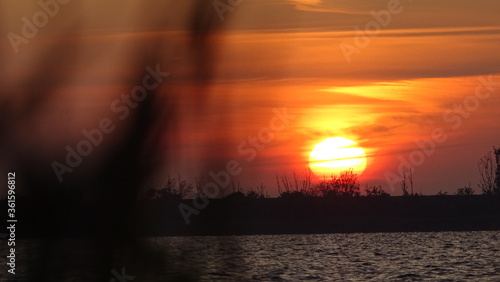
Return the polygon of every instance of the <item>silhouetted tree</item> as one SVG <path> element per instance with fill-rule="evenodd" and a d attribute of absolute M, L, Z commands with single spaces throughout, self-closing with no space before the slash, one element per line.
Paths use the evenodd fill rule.
<path fill-rule="evenodd" d="M 306 169 L 303 174 L 303 178 L 301 182 L 302 186 L 302 189 L 306 191 L 310 191 L 310 193 L 313 189 L 312 176 L 312 172 L 310 169 Z"/>
<path fill-rule="evenodd" d="M 471 188 L 470 183 L 469 184 L 469 185 L 462 188 L 457 189 L 456 195 L 463 196 L 471 196 L 475 194 L 475 190 Z"/>
<path fill-rule="evenodd" d="M 340 190 L 342 196 L 359 196 L 360 194 L 360 184 L 358 180 L 356 172 L 355 174 L 352 169 L 350 169 L 340 173 L 339 177 L 337 179 L 337 185 L 339 186 Z"/>
<path fill-rule="evenodd" d="M 266 191 L 267 190 L 265 185 L 262 183 L 256 187 L 256 191 L 257 195 L 258 195 L 262 198 L 266 198 L 269 197 L 269 196 Z"/>
<path fill-rule="evenodd" d="M 478 168 L 480 176 L 478 187 L 482 190 L 483 194 L 488 195 L 500 195 L 500 148 L 493 147 L 493 151 L 489 151 L 487 154 L 480 158 L 478 164 Z"/>
<path fill-rule="evenodd" d="M 446 196 L 449 194 L 447 192 L 440 190 L 437 194 L 437 196 Z"/>
<path fill-rule="evenodd" d="M 412 169 L 410 169 L 409 172 L 408 179 L 409 181 L 411 194 L 409 195 L 413 196 L 415 195 L 414 191 L 414 187 L 413 176 Z"/>
<path fill-rule="evenodd" d="M 387 197 L 391 195 L 382 189 L 381 185 L 377 185 L 379 186 L 368 186 L 365 188 L 366 196 L 369 197 Z"/>
<path fill-rule="evenodd" d="M 276 173 L 277 184 L 278 188 L 278 192 L 281 196 L 285 193 L 301 193 L 308 196 L 314 196 L 314 187 L 312 183 L 312 175 L 310 170 L 306 170 L 303 175 L 303 179 L 299 179 L 299 177 L 295 171 L 291 174 L 293 175 L 291 181 L 287 176 L 285 172 L 280 178 Z"/>
<path fill-rule="evenodd" d="M 257 189 L 250 189 L 244 194 L 247 198 L 254 199 L 258 199 L 265 198 L 268 196 L 266 192 L 266 188 L 264 184 L 262 183 L 255 188 Z"/>
<path fill-rule="evenodd" d="M 357 174 L 351 169 L 340 172 L 339 176 L 334 175 L 333 174 L 329 180 L 324 180 L 320 182 L 316 185 L 314 190 L 323 197 L 328 196 L 345 196 L 352 197 L 360 195 L 360 184 L 358 180 Z"/>
<path fill-rule="evenodd" d="M 167 182 L 161 189 L 156 191 L 156 193 L 160 198 L 165 199 L 171 198 L 170 199 L 176 198 L 180 199 L 185 198 L 191 195 L 194 189 L 194 187 L 185 180 L 181 180 L 180 176 L 176 179 L 168 176 Z"/>
<path fill-rule="evenodd" d="M 478 168 L 480 176 L 479 184 L 478 185 L 479 187 L 485 195 L 492 195 L 496 187 L 495 169 L 495 165 L 493 161 L 492 151 L 490 151 L 480 159 L 478 163 Z"/>
<path fill-rule="evenodd" d="M 232 190 L 232 194 L 239 192 L 242 192 L 242 189 L 241 184 L 239 180 L 234 180 L 232 181 L 231 182 Z"/>
<path fill-rule="evenodd" d="M 195 183 L 193 193 L 192 193 L 195 198 L 199 197 L 200 198 L 216 198 L 221 197 L 225 194 L 223 189 L 218 195 L 214 195 L 208 190 L 210 189 L 210 185 L 206 185 L 211 182 L 210 181 L 205 174 L 200 174 L 200 176 L 199 177 L 195 177 Z"/>
<path fill-rule="evenodd" d="M 499 195 L 500 195 L 500 148 L 494 148 L 495 159 L 496 163 L 495 184 L 494 194 Z"/>
<path fill-rule="evenodd" d="M 400 184 L 401 182 L 401 187 L 403 194 L 403 196 L 409 196 L 408 189 L 407 176 L 407 172 L 405 171 L 403 171 L 402 178 Z"/>

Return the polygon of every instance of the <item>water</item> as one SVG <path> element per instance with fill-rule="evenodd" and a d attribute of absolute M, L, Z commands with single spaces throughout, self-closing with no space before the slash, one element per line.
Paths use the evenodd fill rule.
<path fill-rule="evenodd" d="M 136 275 L 135 281 L 168 281 L 167 277 L 184 277 L 194 281 L 368 281 L 454 281 L 461 280 L 500 281 L 500 232 L 442 232 L 438 233 L 396 233 L 348 234 L 282 235 L 223 236 L 205 237 L 159 237 L 145 239 L 144 244 L 162 253 L 164 264 L 161 271 L 148 275 Z M 6 258 L 2 257 L 2 277 L 6 277 L 3 265 Z M 128 272 L 132 272 L 133 266 L 129 265 Z M 76 246 L 75 242 L 71 242 L 72 247 Z M 2 245 L 2 254 L 6 253 Z"/>
<path fill-rule="evenodd" d="M 202 280 L 226 280 L 231 281 L 254 280 L 271 281 L 322 280 L 326 281 L 367 280 L 381 281 L 394 280 L 416 281 L 423 280 L 446 280 L 453 281 L 466 279 L 500 281 L 500 232 L 446 232 L 444 233 L 398 233 L 352 234 L 286 235 L 258 236 L 167 238 L 156 239 L 158 243 L 188 254 L 185 259 L 199 266 Z"/>

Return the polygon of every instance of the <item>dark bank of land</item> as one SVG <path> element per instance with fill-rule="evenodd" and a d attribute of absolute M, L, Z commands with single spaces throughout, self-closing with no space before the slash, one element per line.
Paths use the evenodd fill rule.
<path fill-rule="evenodd" d="M 58 235 L 65 236 L 96 236 L 108 230 L 118 230 L 143 236 L 237 235 L 248 234 L 337 233 L 362 232 L 458 231 L 487 230 L 500 230 L 500 196 L 447 196 L 372 197 L 348 197 L 326 198 L 312 197 L 268 198 L 253 199 L 249 198 L 210 199 L 207 206 L 189 217 L 190 223 L 186 223 L 179 209 L 179 203 L 193 206 L 193 200 L 139 200 L 134 208 L 121 210 L 109 201 L 93 202 L 85 202 L 74 200 L 61 201 L 52 199 L 19 198 L 16 203 L 17 231 L 18 237 L 38 237 Z M 7 211 L 7 202 L 3 199 L 0 204 L 2 210 Z M 6 223 L 6 211 L 1 220 Z"/>

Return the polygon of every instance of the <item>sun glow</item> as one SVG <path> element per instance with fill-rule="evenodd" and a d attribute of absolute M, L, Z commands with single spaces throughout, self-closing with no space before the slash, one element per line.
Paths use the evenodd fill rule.
<path fill-rule="evenodd" d="M 326 177 L 330 177 L 332 174 L 339 175 L 341 171 L 351 169 L 359 175 L 365 170 L 367 161 L 366 160 L 366 156 L 364 150 L 354 141 L 341 137 L 332 137 L 324 140 L 316 145 L 309 155 L 309 165 L 313 173 L 320 178 Z"/>

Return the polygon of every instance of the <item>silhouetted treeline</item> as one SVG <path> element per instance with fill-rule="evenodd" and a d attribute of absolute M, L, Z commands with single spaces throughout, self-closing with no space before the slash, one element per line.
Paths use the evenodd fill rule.
<path fill-rule="evenodd" d="M 248 197 L 236 194 L 232 196 L 221 199 L 210 199 L 209 205 L 197 215 L 191 215 L 189 225 L 185 222 L 178 208 L 179 203 L 191 204 L 192 200 L 182 200 L 174 198 L 158 200 L 141 200 L 132 212 L 133 221 L 140 223 L 137 228 L 142 236 L 161 235 L 197 235 L 319 233 L 350 232 L 378 232 L 494 230 L 500 230 L 500 197 L 480 195 L 468 196 L 429 196 L 407 197 L 324 197 L 290 196 L 278 198 L 268 198 Z M 19 235 L 25 237 L 38 237 L 55 233 L 52 228 L 65 221 L 65 228 L 61 231 L 60 236 L 79 236 L 90 235 L 103 229 L 109 221 L 97 221 L 99 210 L 106 210 L 108 203 L 102 202 L 67 201 L 54 205 L 56 201 L 47 202 L 21 197 L 18 201 L 19 218 Z M 70 205 L 78 214 L 67 214 Z M 7 202 L 2 201 L 1 205 L 5 207 Z"/>

